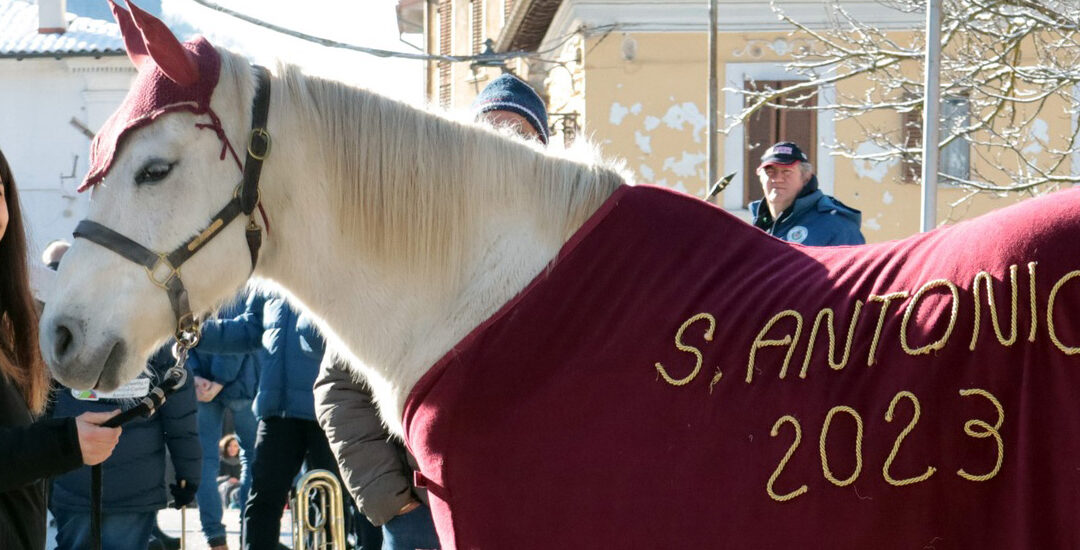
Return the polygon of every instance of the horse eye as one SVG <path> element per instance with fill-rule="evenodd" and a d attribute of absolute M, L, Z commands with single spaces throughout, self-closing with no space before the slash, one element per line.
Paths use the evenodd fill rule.
<path fill-rule="evenodd" d="M 135 176 L 135 180 L 137 184 L 155 184 L 167 177 L 176 163 L 171 163 L 160 160 L 151 160 L 142 167 Z"/>

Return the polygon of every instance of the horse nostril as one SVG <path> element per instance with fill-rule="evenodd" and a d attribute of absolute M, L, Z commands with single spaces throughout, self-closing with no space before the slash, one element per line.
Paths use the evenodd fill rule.
<path fill-rule="evenodd" d="M 54 357 L 58 360 L 62 359 L 72 348 L 74 337 L 70 329 L 61 324 L 56 326 L 54 337 Z"/>

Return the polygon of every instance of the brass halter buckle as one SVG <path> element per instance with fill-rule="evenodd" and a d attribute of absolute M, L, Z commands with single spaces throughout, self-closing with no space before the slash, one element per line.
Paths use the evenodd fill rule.
<path fill-rule="evenodd" d="M 253 158 L 260 161 L 264 160 L 269 156 L 271 149 L 271 137 L 265 128 L 253 128 L 250 133 L 247 148 L 248 154 Z M 258 146 L 255 144 L 258 139 Z M 255 152 L 257 148 L 260 152 Z"/>

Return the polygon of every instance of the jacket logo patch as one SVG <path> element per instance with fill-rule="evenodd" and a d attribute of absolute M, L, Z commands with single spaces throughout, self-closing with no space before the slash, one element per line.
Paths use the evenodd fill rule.
<path fill-rule="evenodd" d="M 801 226 L 796 226 L 789 230 L 786 236 L 785 240 L 794 243 L 801 243 L 805 241 L 809 233 L 807 227 Z"/>

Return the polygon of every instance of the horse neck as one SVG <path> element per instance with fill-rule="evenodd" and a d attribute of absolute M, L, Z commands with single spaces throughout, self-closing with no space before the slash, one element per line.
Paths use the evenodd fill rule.
<path fill-rule="evenodd" d="M 455 252 L 425 265 L 395 263 L 393 256 L 379 256 L 355 244 L 355 238 L 340 229 L 348 220 L 336 213 L 335 201 L 340 200 L 338 186 L 350 184 L 327 169 L 325 140 L 304 138 L 320 123 L 311 121 L 310 111 L 287 105 L 291 98 L 275 95 L 274 104 L 281 106 L 274 114 L 275 155 L 266 164 L 262 195 L 271 226 L 257 275 L 280 284 L 318 318 L 329 345 L 337 350 L 369 379 L 391 428 L 400 432 L 399 421 L 408 391 L 442 355 L 523 288 L 547 264 L 581 219 L 552 223 L 538 214 L 535 201 L 509 195 L 490 201 L 474 201 L 469 206 L 468 225 L 457 237 L 461 242 Z M 394 157 L 415 159 L 417 174 L 441 174 L 437 161 L 417 150 Z M 464 158 L 481 155 L 467 149 L 471 140 L 465 140 L 454 154 Z M 433 186 L 472 185 L 475 181 L 430 181 Z M 365 135 L 366 146 L 379 148 L 378 135 Z M 409 212 L 392 212 L 388 218 L 408 217 Z M 599 203 L 582 207 L 593 210 Z"/>

